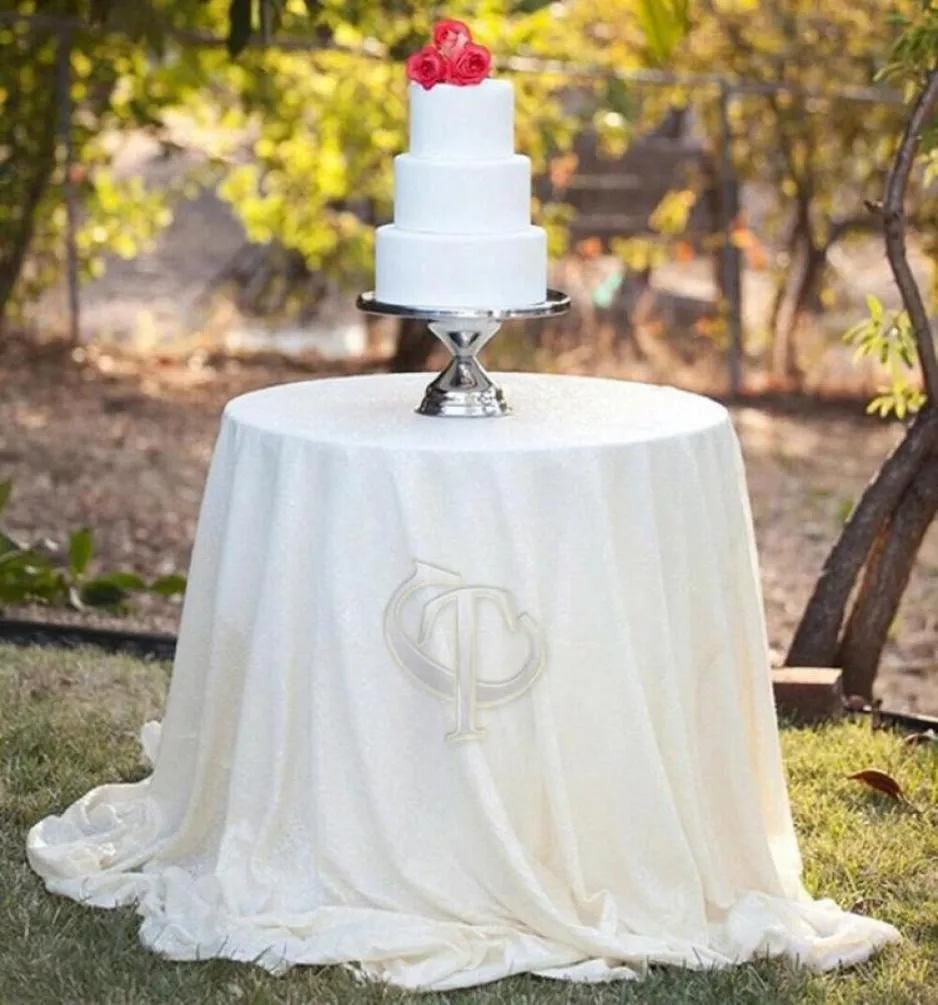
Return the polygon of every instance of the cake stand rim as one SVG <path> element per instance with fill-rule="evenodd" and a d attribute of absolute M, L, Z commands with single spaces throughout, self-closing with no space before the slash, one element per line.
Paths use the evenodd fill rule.
<path fill-rule="evenodd" d="M 558 290 L 548 288 L 546 300 L 535 304 L 511 308 L 475 308 L 443 307 L 394 304 L 376 300 L 374 290 L 363 293 L 356 298 L 356 307 L 364 313 L 389 316 L 408 317 L 420 320 L 437 321 L 478 321 L 483 320 L 500 321 L 561 315 L 571 308 L 570 296 Z"/>

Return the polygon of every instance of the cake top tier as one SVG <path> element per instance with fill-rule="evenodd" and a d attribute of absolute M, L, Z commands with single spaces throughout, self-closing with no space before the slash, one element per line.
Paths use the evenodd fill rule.
<path fill-rule="evenodd" d="M 415 157 L 437 160 L 475 161 L 505 159 L 514 153 L 513 91 L 509 82 L 487 79 L 492 59 L 488 50 L 472 41 L 470 29 L 461 21 L 443 20 L 434 24 L 431 41 L 408 59 L 410 126 L 410 151 Z"/>
<path fill-rule="evenodd" d="M 508 81 L 489 79 L 474 87 L 462 87 L 443 84 L 427 90 L 416 84 L 411 84 L 409 90 L 409 134 L 410 152 L 417 157 L 434 159 L 467 161 L 492 160 L 509 157 L 514 150 L 513 89 Z"/>

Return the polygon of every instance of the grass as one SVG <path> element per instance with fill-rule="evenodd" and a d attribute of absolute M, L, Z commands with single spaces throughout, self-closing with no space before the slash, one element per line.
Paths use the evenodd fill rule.
<path fill-rule="evenodd" d="M 858 723 L 783 732 L 790 788 L 806 865 L 806 885 L 818 896 L 831 896 L 847 907 L 863 901 L 865 910 L 898 926 L 906 938 L 859 968 L 818 976 L 777 960 L 707 973 L 662 969 L 640 984 L 572 985 L 526 976 L 463 992 L 414 995 L 375 985 L 359 985 L 341 968 L 296 968 L 278 979 L 252 966 L 219 961 L 185 964 L 167 962 L 140 947 L 137 937 L 138 920 L 131 909 L 99 911 L 47 894 L 24 860 L 25 830 L 41 816 L 60 810 L 96 783 L 142 777 L 136 736 L 143 719 L 159 714 L 168 677 L 166 665 L 91 653 L 0 647 L 0 1005 L 301 1005 L 416 1003 L 423 1005 L 736 1005 L 826 1003 L 833 1005 L 938 1005 L 938 744 L 910 748 L 897 736 Z M 891 772 L 923 814 L 915 815 L 844 777 L 870 765 Z"/>

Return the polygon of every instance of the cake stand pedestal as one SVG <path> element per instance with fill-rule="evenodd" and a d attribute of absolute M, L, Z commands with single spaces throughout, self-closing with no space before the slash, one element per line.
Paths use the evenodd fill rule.
<path fill-rule="evenodd" d="M 522 307 L 501 309 L 445 308 L 391 304 L 377 300 L 374 292 L 363 293 L 357 298 L 356 306 L 365 313 L 427 320 L 430 329 L 452 353 L 451 361 L 428 386 L 423 400 L 416 410 L 420 414 L 438 417 L 493 417 L 507 414 L 510 409 L 500 388 L 493 382 L 477 359 L 477 355 L 498 331 L 504 321 L 555 316 L 566 312 L 570 306 L 569 296 L 557 290 L 548 290 L 546 299 L 539 303 Z"/>

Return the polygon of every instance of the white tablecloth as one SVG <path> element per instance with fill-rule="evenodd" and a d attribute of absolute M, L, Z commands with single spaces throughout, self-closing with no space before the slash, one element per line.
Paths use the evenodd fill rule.
<path fill-rule="evenodd" d="M 136 784 L 104 786 L 30 831 L 28 855 L 50 890 L 102 906 L 139 902 L 144 943 L 174 960 L 228 956 L 279 969 L 291 964 L 351 963 L 367 975 L 411 987 L 440 989 L 480 983 L 523 971 L 584 980 L 636 976 L 651 962 L 709 968 L 781 953 L 818 969 L 861 960 L 899 934 L 887 924 L 845 913 L 804 893 L 780 759 L 752 534 L 740 454 L 726 411 L 713 401 L 671 389 L 591 378 L 498 374 L 515 414 L 491 420 L 434 419 L 413 414 L 428 378 L 424 374 L 327 380 L 272 388 L 237 398 L 226 409 L 203 501 L 166 718 L 144 732 L 145 744 L 159 748 L 152 777 Z"/>

